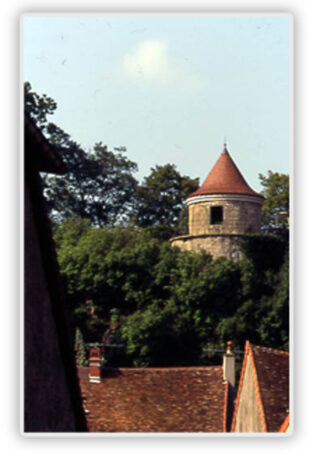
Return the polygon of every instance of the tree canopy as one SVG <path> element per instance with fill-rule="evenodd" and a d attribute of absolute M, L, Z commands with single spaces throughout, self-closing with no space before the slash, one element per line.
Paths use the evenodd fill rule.
<path fill-rule="evenodd" d="M 50 141 L 56 148 L 67 168 L 67 172 L 64 176 L 48 175 L 43 177 L 45 188 L 44 194 L 47 200 L 51 215 L 54 220 L 59 221 L 75 216 L 89 219 L 94 225 L 105 226 L 112 226 L 120 222 L 127 222 L 133 214 L 136 201 L 136 188 L 138 183 L 133 175 L 138 169 L 137 164 L 130 160 L 124 155 L 126 148 L 115 148 L 112 152 L 107 146 L 98 141 L 91 150 L 86 151 L 65 132 L 55 124 L 48 121 L 48 116 L 53 114 L 57 108 L 56 102 L 46 95 L 40 96 L 33 91 L 30 84 L 25 82 L 25 109 Z"/>
<path fill-rule="evenodd" d="M 259 174 L 259 176 L 261 183 L 264 188 L 262 192 L 265 198 L 262 208 L 262 213 L 263 229 L 269 232 L 287 231 L 289 224 L 289 176 L 285 174 L 281 174 L 276 172 L 268 171 L 268 175 L 266 176 Z"/>
<path fill-rule="evenodd" d="M 150 175 L 144 178 L 144 180 L 137 190 L 138 199 L 137 210 L 137 224 L 142 227 L 159 225 L 173 227 L 178 225 L 180 220 L 180 229 L 183 229 L 181 222 L 181 213 L 185 207 L 185 199 L 189 193 L 198 188 L 199 183 L 199 179 L 192 179 L 187 176 L 182 176 L 173 164 L 167 164 L 163 166 L 157 166 L 151 169 Z"/>
<path fill-rule="evenodd" d="M 136 225 L 142 227 L 152 226 L 161 227 L 161 235 L 169 237 L 175 232 L 186 230 L 187 220 L 184 200 L 187 195 L 198 187 L 198 179 L 194 179 L 181 175 L 173 164 L 168 164 L 152 168 L 149 176 L 145 177 L 140 186 L 134 176 L 138 168 L 137 164 L 126 156 L 126 147 L 115 147 L 112 151 L 106 145 L 99 141 L 89 150 L 85 150 L 64 131 L 47 119 L 57 110 L 57 103 L 47 95 L 40 96 L 32 90 L 30 83 L 25 82 L 25 109 L 48 139 L 56 148 L 67 168 L 67 172 L 64 176 L 50 175 L 44 175 L 43 180 L 45 188 L 44 192 L 50 211 L 51 218 L 58 222 L 71 217 L 87 218 L 95 226 Z"/>
<path fill-rule="evenodd" d="M 216 349 L 224 348 L 226 340 L 232 339 L 235 348 L 242 348 L 245 340 L 277 348 L 288 349 L 289 273 L 288 235 L 281 235 L 288 230 L 289 198 L 289 176 L 269 171 L 268 176 L 260 175 L 266 200 L 262 208 L 264 234 L 247 234 L 243 239 L 241 260 L 237 262 L 223 258 L 214 259 L 206 253 L 183 252 L 171 246 L 167 239 L 175 233 L 186 233 L 187 225 L 186 196 L 198 187 L 198 180 L 180 174 L 173 164 L 155 166 L 139 186 L 133 175 L 138 166 L 125 155 L 125 148 L 109 150 L 107 146 L 98 141 L 91 150 L 85 150 L 66 133 L 47 118 L 58 108 L 55 101 L 46 95 L 38 96 L 27 82 L 25 88 L 25 109 L 61 155 L 69 172 L 63 176 L 43 175 L 45 196 L 51 213 L 58 260 L 67 291 L 69 307 L 73 314 L 77 328 L 75 342 L 78 364 L 85 364 L 85 343 L 112 340 L 122 347 L 107 355 L 108 362 L 115 365 L 156 366 L 205 364 L 216 362 Z"/>
<path fill-rule="evenodd" d="M 80 329 L 86 342 L 102 341 L 103 334 L 110 330 L 116 318 L 118 324 L 113 336 L 122 347 L 113 354 L 112 361 L 119 365 L 152 366 L 206 364 L 213 362 L 215 349 L 224 347 L 226 341 L 232 339 L 235 346 L 240 349 L 247 338 L 256 343 L 278 348 L 286 348 L 288 344 L 288 307 L 287 246 L 284 238 L 273 235 L 247 235 L 244 241 L 242 260 L 236 263 L 225 258 L 214 259 L 205 253 L 182 252 L 170 246 L 169 242 L 162 240 L 152 228 L 92 228 L 83 220 L 71 219 L 55 227 L 55 238 L 61 270 L 66 282 L 70 304 L 74 312 L 77 325 Z M 277 254 L 266 259 L 264 253 L 271 250 L 277 250 Z"/>

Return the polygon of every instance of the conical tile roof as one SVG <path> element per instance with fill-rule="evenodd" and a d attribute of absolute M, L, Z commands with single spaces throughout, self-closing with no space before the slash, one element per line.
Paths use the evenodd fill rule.
<path fill-rule="evenodd" d="M 250 188 L 232 159 L 225 145 L 225 146 L 219 158 L 204 182 L 200 188 L 188 196 L 188 198 L 201 195 L 218 194 L 230 194 L 249 195 L 263 198 L 263 196 Z"/>

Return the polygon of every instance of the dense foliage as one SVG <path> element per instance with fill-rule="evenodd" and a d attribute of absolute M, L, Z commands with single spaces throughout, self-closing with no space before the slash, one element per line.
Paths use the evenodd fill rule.
<path fill-rule="evenodd" d="M 268 175 L 266 176 L 259 174 L 261 184 L 264 188 L 262 192 L 265 198 L 265 201 L 262 207 L 262 213 L 263 229 L 268 232 L 273 232 L 282 233 L 287 231 L 289 226 L 289 176 L 285 174 L 275 173 L 268 171 Z"/>
<path fill-rule="evenodd" d="M 122 225 L 151 226 L 163 226 L 166 230 L 166 235 L 162 229 L 162 234 L 169 238 L 173 233 L 186 229 L 185 204 L 185 197 L 198 187 L 198 180 L 180 174 L 172 164 L 155 167 L 139 186 L 133 174 L 138 170 L 138 166 L 125 155 L 126 147 L 119 147 L 109 150 L 107 145 L 100 142 L 96 143 L 91 149 L 86 151 L 58 126 L 48 120 L 49 116 L 53 114 L 57 108 L 56 102 L 46 95 L 40 96 L 32 90 L 31 84 L 27 82 L 25 86 L 25 110 L 48 139 L 56 148 L 68 171 L 64 176 L 50 175 L 44 175 L 43 180 L 45 187 L 44 193 L 49 206 L 51 218 L 59 222 L 74 216 L 89 219 L 93 225 L 102 227 L 106 226 L 110 227 Z"/>
<path fill-rule="evenodd" d="M 187 224 L 185 205 L 185 199 L 189 194 L 197 189 L 199 184 L 199 179 L 191 179 L 190 177 L 180 175 L 175 166 L 170 164 L 162 166 L 157 166 L 151 169 L 150 175 L 146 177 L 137 190 L 138 201 L 137 210 L 137 219 L 138 225 L 142 227 L 159 225 L 174 228 L 176 225 L 178 233 L 186 232 Z"/>
<path fill-rule="evenodd" d="M 62 274 L 65 278 L 70 302 L 78 325 L 87 343 L 101 341 L 105 333 L 117 322 L 117 329 L 113 331 L 113 342 L 123 347 L 115 350 L 111 361 L 119 365 L 153 366 L 206 364 L 215 360 L 215 349 L 223 348 L 227 340 L 232 339 L 236 348 L 242 348 L 245 340 L 249 339 L 255 343 L 281 348 L 288 348 L 288 265 L 287 242 L 281 237 L 273 235 L 247 235 L 243 245 L 244 257 L 237 263 L 225 258 L 212 259 L 209 254 L 185 252 L 172 248 L 167 240 L 161 240 L 155 231 L 149 228 L 93 228 L 83 219 L 70 219 L 55 228 L 55 238 Z M 273 256 L 265 254 L 270 250 L 278 252 Z"/>
<path fill-rule="evenodd" d="M 260 175 L 266 200 L 262 208 L 264 235 L 246 235 L 242 246 L 243 254 L 239 263 L 223 258 L 212 260 L 211 255 L 179 251 L 171 247 L 168 240 L 174 234 L 187 232 L 186 196 L 198 187 L 198 180 L 180 174 L 173 164 L 155 167 L 139 186 L 133 175 L 138 166 L 124 155 L 125 147 L 111 151 L 103 143 L 96 143 L 91 150 L 85 151 L 47 117 L 57 109 L 56 102 L 46 95 L 40 96 L 31 90 L 31 84 L 25 83 L 25 109 L 52 144 L 56 146 L 68 170 L 64 177 L 44 175 L 44 191 L 52 219 L 58 259 L 68 295 L 68 301 L 77 327 L 75 341 L 78 364 L 86 364 L 85 344 L 92 342 L 102 342 L 109 346 L 105 355 L 109 364 L 142 366 L 189 365 L 215 363 L 218 349 L 223 349 L 227 340 L 232 339 L 235 348 L 242 349 L 245 340 L 277 348 L 288 348 L 289 315 L 288 240 L 289 182 L 288 176 L 270 172 L 267 177 Z"/>
<path fill-rule="evenodd" d="M 56 148 L 67 168 L 67 172 L 64 176 L 50 175 L 44 176 L 45 194 L 52 218 L 59 222 L 72 216 L 76 216 L 89 219 L 92 224 L 102 226 L 112 226 L 117 223 L 127 221 L 133 214 L 136 203 L 136 192 L 137 182 L 133 175 L 138 166 L 124 155 L 125 149 L 124 147 L 110 151 L 107 146 L 100 142 L 95 144 L 91 150 L 85 151 L 66 133 L 56 125 L 48 120 L 48 116 L 53 114 L 57 107 L 56 102 L 46 95 L 40 96 L 32 91 L 31 84 L 25 83 L 25 110 L 30 116 L 48 139 Z"/>

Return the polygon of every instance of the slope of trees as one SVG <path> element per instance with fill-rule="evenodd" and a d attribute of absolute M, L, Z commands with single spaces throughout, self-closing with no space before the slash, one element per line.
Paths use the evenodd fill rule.
<path fill-rule="evenodd" d="M 57 107 L 56 102 L 46 95 L 40 96 L 33 92 L 30 83 L 25 83 L 25 109 L 37 125 L 57 149 L 67 168 L 67 173 L 62 176 L 51 175 L 43 176 L 45 188 L 44 192 L 53 219 L 59 222 L 69 217 L 76 216 L 89 219 L 94 225 L 103 226 L 112 226 L 117 223 L 127 221 L 132 216 L 136 201 L 136 192 L 137 182 L 133 175 L 138 166 L 124 155 L 125 149 L 109 151 L 107 146 L 98 141 L 91 150 L 85 151 L 66 133 L 56 125 L 48 120 L 48 116 L 53 114 Z"/>
<path fill-rule="evenodd" d="M 133 176 L 138 166 L 125 155 L 125 148 L 110 150 L 103 143 L 96 143 L 91 150 L 86 151 L 48 118 L 57 108 L 56 102 L 46 95 L 40 96 L 32 91 L 30 84 L 25 84 L 25 109 L 47 137 L 57 148 L 69 171 L 64 177 L 43 175 L 44 190 L 52 220 L 58 259 L 67 290 L 69 306 L 77 326 L 76 341 L 79 363 L 85 364 L 85 343 L 107 341 L 123 346 L 107 353 L 108 362 L 117 365 L 154 366 L 208 364 L 216 361 L 216 349 L 223 348 L 227 340 L 232 339 L 236 348 L 242 348 L 245 340 L 277 348 L 288 348 L 289 316 L 288 239 L 289 177 L 269 171 L 268 176 L 260 175 L 266 199 L 263 208 L 264 235 L 247 235 L 242 244 L 243 258 L 237 263 L 225 258 L 212 259 L 210 255 L 179 251 L 170 246 L 168 239 L 173 235 L 187 232 L 187 215 L 184 198 L 198 187 L 198 180 L 180 174 L 174 165 L 155 166 L 140 185 Z"/>
<path fill-rule="evenodd" d="M 236 347 L 241 348 L 248 337 L 252 342 L 280 348 L 288 347 L 288 260 L 286 240 L 276 235 L 248 235 L 243 245 L 244 257 L 238 264 L 225 258 L 213 260 L 210 255 L 184 252 L 172 248 L 168 242 L 160 239 L 149 229 L 91 228 L 83 220 L 72 219 L 55 228 L 55 237 L 61 271 L 66 280 L 69 298 L 76 320 L 86 342 L 100 341 L 106 330 L 110 329 L 111 319 L 117 320 L 116 340 L 124 347 L 112 359 L 117 364 L 143 366 L 186 365 L 212 362 L 210 348 L 222 348 L 228 339 L 232 339 Z M 264 252 L 277 249 L 277 254 L 265 261 Z M 261 250 L 261 257 L 255 253 Z"/>

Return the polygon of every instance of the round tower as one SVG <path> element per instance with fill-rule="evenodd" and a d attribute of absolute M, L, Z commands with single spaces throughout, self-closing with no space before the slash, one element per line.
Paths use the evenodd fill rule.
<path fill-rule="evenodd" d="M 214 258 L 223 256 L 237 260 L 241 251 L 239 245 L 242 236 L 248 233 L 256 233 L 260 231 L 261 217 L 261 207 L 264 200 L 263 196 L 251 189 L 243 177 L 229 154 L 225 144 L 222 153 L 206 179 L 200 188 L 188 196 L 186 200 L 188 207 L 188 222 L 189 234 L 171 239 L 172 246 L 178 246 L 181 250 L 208 251 Z"/>

